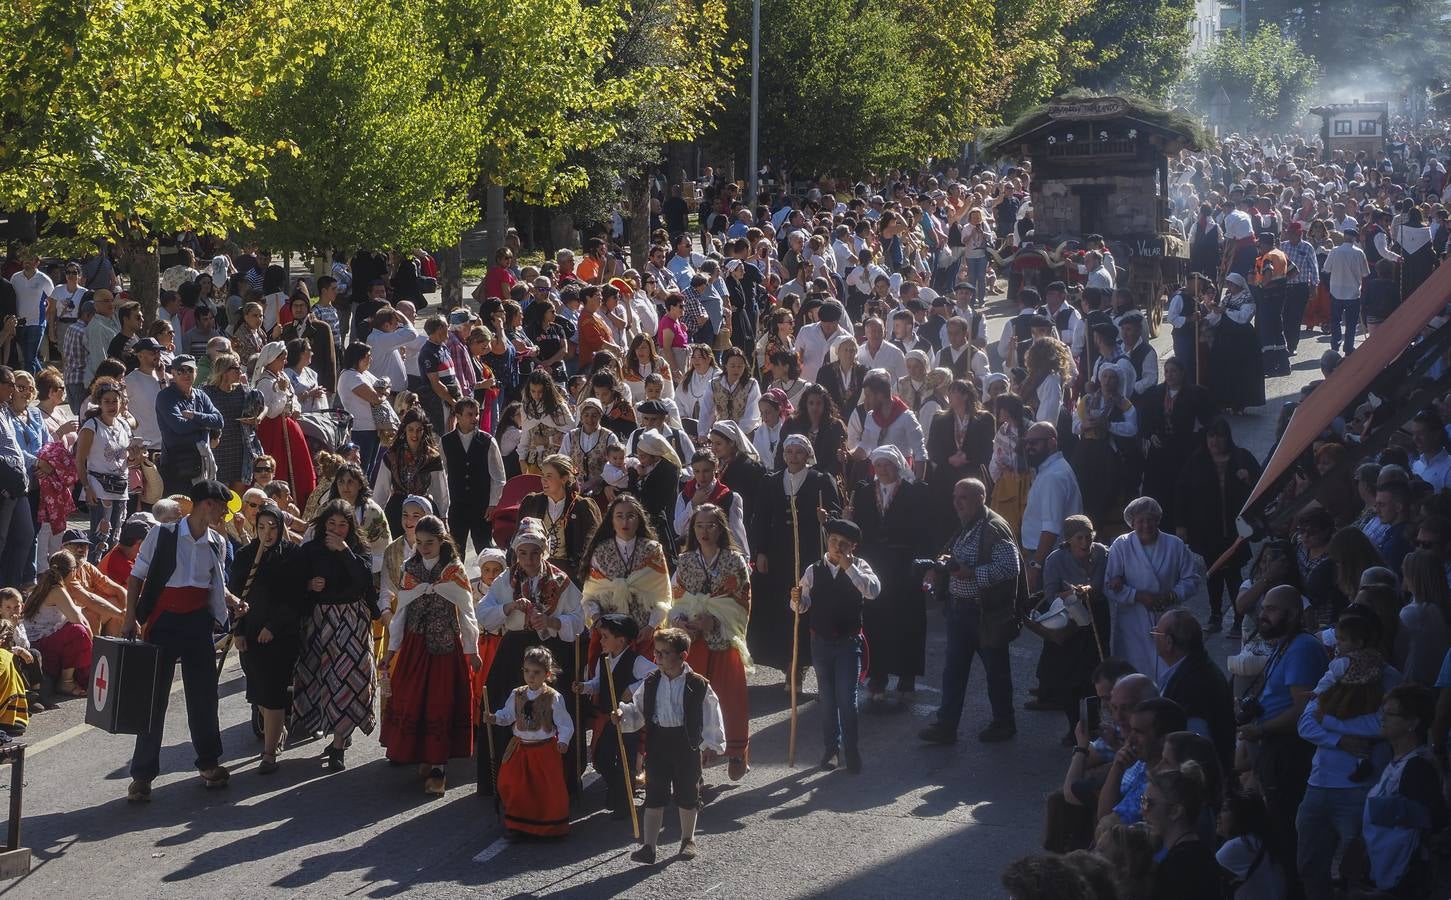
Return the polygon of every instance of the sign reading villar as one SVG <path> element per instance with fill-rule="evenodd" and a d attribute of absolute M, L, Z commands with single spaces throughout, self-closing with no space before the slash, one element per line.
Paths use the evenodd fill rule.
<path fill-rule="evenodd" d="M 1122 115 L 1128 108 L 1127 101 L 1116 97 L 1106 97 L 1055 103 L 1048 105 L 1047 112 L 1050 119 L 1059 120 L 1076 120 L 1106 118 Z"/>

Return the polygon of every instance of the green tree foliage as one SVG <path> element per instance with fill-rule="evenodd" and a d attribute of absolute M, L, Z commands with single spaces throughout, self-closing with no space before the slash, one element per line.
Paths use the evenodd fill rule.
<path fill-rule="evenodd" d="M 135 0 L 103 4 L 80 0 L 36 0 L 6 4 L 6 33 L 0 51 L 0 208 L 36 213 L 41 223 L 41 246 L 54 250 L 77 249 L 103 239 L 134 245 L 151 241 L 155 234 L 187 228 L 215 232 L 250 226 L 271 214 L 265 197 L 240 198 L 237 189 L 274 155 L 292 150 L 285 141 L 252 139 L 236 132 L 231 116 L 233 101 L 276 77 L 280 62 L 268 33 L 252 27 L 264 12 L 247 0 Z M 266 13 L 285 15 L 292 2 L 269 3 Z"/>
<path fill-rule="evenodd" d="M 1222 87 L 1231 100 L 1230 122 L 1240 127 L 1267 128 L 1281 127 L 1298 119 L 1304 112 L 1306 97 L 1317 82 L 1318 68 L 1315 62 L 1275 27 L 1268 24 L 1252 35 L 1244 48 L 1235 40 L 1221 40 L 1194 59 L 1179 89 L 1179 100 L 1205 111 Z"/>
<path fill-rule="evenodd" d="M 1162 99 L 1179 79 L 1186 65 L 1195 5 L 1194 0 L 1101 0 L 1088 15 L 1080 16 L 1068 28 L 1067 64 L 1073 71 L 1073 80 L 1080 86 L 1100 93 L 1127 92 L 1153 99 Z"/>
<path fill-rule="evenodd" d="M 1444 0 L 1378 0 L 1370 5 L 1354 0 L 1257 0 L 1247 6 L 1251 29 L 1274 25 L 1323 66 L 1327 87 L 1357 96 L 1369 91 L 1428 86 L 1438 88 L 1447 85 L 1447 70 L 1451 63 L 1451 5 Z"/>
<path fill-rule="evenodd" d="M 300 152 L 274 161 L 250 186 L 255 196 L 270 198 L 277 215 L 257 229 L 256 237 L 266 246 L 324 251 L 331 248 L 437 246 L 452 243 L 477 217 L 477 205 L 468 200 L 483 139 L 472 117 L 475 95 L 443 80 L 444 62 L 423 27 L 423 0 L 386 0 L 362 5 L 346 0 L 309 0 L 308 15 L 272 25 L 285 35 L 290 62 L 284 74 L 242 105 L 242 133 L 256 141 L 283 139 Z"/>

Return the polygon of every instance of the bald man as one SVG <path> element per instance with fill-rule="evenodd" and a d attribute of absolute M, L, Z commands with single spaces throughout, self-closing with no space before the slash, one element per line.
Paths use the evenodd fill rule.
<path fill-rule="evenodd" d="M 1030 592 L 1036 592 L 1041 586 L 1043 562 L 1057 545 L 1065 518 L 1083 513 L 1083 503 L 1076 476 L 1059 449 L 1055 425 L 1045 422 L 1038 422 L 1029 428 L 1023 438 L 1025 460 L 1036 471 L 1026 499 L 1021 527 L 1021 545 L 1027 561 L 1027 579 Z"/>

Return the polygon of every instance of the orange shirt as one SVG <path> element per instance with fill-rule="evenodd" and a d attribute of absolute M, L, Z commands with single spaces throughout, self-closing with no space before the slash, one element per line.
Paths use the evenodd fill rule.
<path fill-rule="evenodd" d="M 575 274 L 577 278 L 587 283 L 598 283 L 598 277 L 601 271 L 601 263 L 596 259 L 592 257 L 587 257 L 578 264 Z"/>
<path fill-rule="evenodd" d="M 603 322 L 598 314 L 590 315 L 582 314 L 580 319 L 577 338 L 578 346 L 578 358 L 583 366 L 588 365 L 595 353 L 611 340 L 611 333 L 607 325 Z"/>

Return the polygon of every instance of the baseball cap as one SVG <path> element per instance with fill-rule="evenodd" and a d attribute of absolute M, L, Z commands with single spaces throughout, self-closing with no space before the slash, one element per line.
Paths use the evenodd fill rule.
<path fill-rule="evenodd" d="M 186 354 L 182 354 L 174 357 L 169 367 L 173 371 L 188 368 L 193 370 L 197 370 L 197 362 L 193 356 Z"/>
<path fill-rule="evenodd" d="M 158 352 L 161 350 L 161 345 L 155 339 L 148 337 L 139 339 L 134 345 L 132 349 L 134 353 L 147 352 L 145 351 Z"/>

